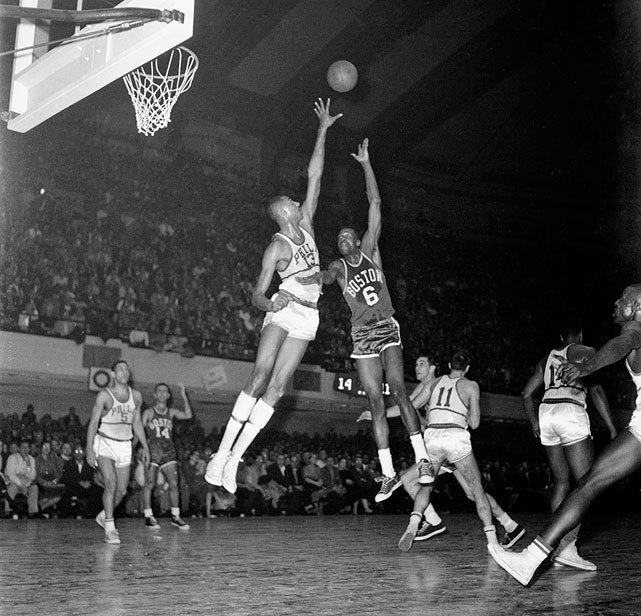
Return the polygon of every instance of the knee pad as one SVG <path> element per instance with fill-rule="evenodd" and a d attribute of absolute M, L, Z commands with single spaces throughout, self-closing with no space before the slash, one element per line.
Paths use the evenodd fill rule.
<path fill-rule="evenodd" d="M 273 408 L 260 399 L 253 408 L 248 421 L 259 429 L 263 429 L 268 423 L 274 412 Z"/>

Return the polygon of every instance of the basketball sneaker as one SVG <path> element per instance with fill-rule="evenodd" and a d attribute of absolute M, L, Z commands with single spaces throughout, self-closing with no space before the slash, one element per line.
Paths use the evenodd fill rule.
<path fill-rule="evenodd" d="M 408 526 L 399 541 L 398 546 L 400 550 L 405 552 L 410 550 L 417 534 L 417 529 L 412 526 Z"/>
<path fill-rule="evenodd" d="M 501 542 L 501 546 L 506 549 L 511 547 L 525 534 L 526 530 L 519 523 L 512 532 L 505 531 L 505 536 Z"/>
<path fill-rule="evenodd" d="M 499 545 L 492 543 L 488 543 L 487 546 L 489 552 L 493 559 L 506 571 L 519 582 L 526 587 L 531 580 L 538 567 L 544 559 L 539 560 L 533 557 L 532 553 L 527 549 L 521 552 L 514 552 L 506 550 Z"/>
<path fill-rule="evenodd" d="M 156 530 L 161 528 L 156 519 L 154 516 L 150 516 L 145 518 L 145 526 L 147 529 Z"/>
<path fill-rule="evenodd" d="M 381 502 L 389 498 L 396 489 L 402 485 L 402 483 L 398 475 L 393 476 L 395 477 L 380 476 L 375 478 L 375 481 L 382 483 L 379 492 L 375 496 L 375 502 Z"/>
<path fill-rule="evenodd" d="M 231 454 L 229 451 L 219 451 L 213 455 L 208 463 L 205 476 L 205 480 L 210 484 L 216 486 L 222 486 L 224 468 Z"/>
<path fill-rule="evenodd" d="M 417 464 L 419 475 L 419 484 L 424 485 L 430 485 L 434 483 L 434 478 L 433 469 L 431 463 L 426 459 L 421 459 Z"/>
<path fill-rule="evenodd" d="M 113 529 L 105 532 L 105 542 L 109 544 L 120 544 L 121 542 L 119 537 L 119 533 L 117 529 Z"/>
<path fill-rule="evenodd" d="M 104 529 L 105 527 L 105 513 L 103 509 L 95 518 L 96 523 Z"/>
<path fill-rule="evenodd" d="M 236 476 L 241 458 L 233 455 L 230 455 L 224 467 L 222 478 L 222 486 L 233 495 L 237 489 Z"/>
<path fill-rule="evenodd" d="M 172 526 L 180 529 L 181 530 L 189 530 L 190 526 L 179 516 L 174 516 L 171 520 L 171 524 Z"/>
<path fill-rule="evenodd" d="M 556 565 L 562 565 L 586 571 L 597 571 L 597 565 L 585 559 L 579 555 L 575 543 L 571 542 L 564 547 L 557 550 L 552 557 L 553 563 Z"/>
<path fill-rule="evenodd" d="M 447 530 L 446 526 L 441 522 L 435 525 L 430 524 L 425 521 L 423 521 L 419 527 L 419 528 L 413 541 L 424 541 L 429 539 L 435 536 L 446 532 Z"/>

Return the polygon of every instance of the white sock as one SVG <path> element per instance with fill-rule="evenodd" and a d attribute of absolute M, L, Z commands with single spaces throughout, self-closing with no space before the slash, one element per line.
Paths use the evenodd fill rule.
<path fill-rule="evenodd" d="M 144 511 L 144 517 L 147 518 L 148 518 L 153 516 L 153 510 L 150 508 L 145 508 Z"/>
<path fill-rule="evenodd" d="M 236 441 L 232 449 L 232 456 L 240 459 L 256 437 L 260 431 L 267 423 L 274 412 L 274 408 L 267 404 L 261 398 L 255 405 L 249 420 L 245 424 Z"/>
<path fill-rule="evenodd" d="M 511 532 L 515 530 L 518 525 L 505 511 L 502 515 L 496 518 L 497 520 L 503 527 L 507 532 Z"/>
<path fill-rule="evenodd" d="M 438 514 L 435 510 L 432 504 L 430 503 L 424 513 L 424 517 L 428 524 L 435 526 L 442 523 L 442 520 Z"/>
<path fill-rule="evenodd" d="M 175 518 L 180 517 L 180 508 L 178 507 L 171 507 L 171 516 Z"/>
<path fill-rule="evenodd" d="M 115 525 L 114 518 L 105 518 L 105 532 L 115 530 Z"/>
<path fill-rule="evenodd" d="M 246 421 L 239 421 L 235 417 L 248 418 L 256 403 L 256 399 L 241 391 L 235 403 L 232 411 L 232 415 L 228 422 L 218 450 L 227 451 L 231 450 L 234 443 L 238 435 Z"/>
<path fill-rule="evenodd" d="M 488 544 L 498 544 L 498 541 L 496 533 L 496 529 L 494 525 L 489 525 L 483 527 L 484 533 L 485 531 L 486 539 Z"/>
<path fill-rule="evenodd" d="M 396 473 L 393 464 L 390 449 L 386 448 L 387 449 L 379 449 L 378 454 L 379 460 L 381 464 L 381 470 L 383 474 L 387 477 L 395 477 Z"/>
<path fill-rule="evenodd" d="M 410 441 L 414 451 L 416 462 L 420 461 L 422 459 L 429 459 L 426 449 L 424 440 L 422 434 L 419 433 L 410 435 Z"/>
<path fill-rule="evenodd" d="M 415 530 L 417 530 L 420 522 L 422 518 L 423 517 L 421 513 L 416 511 L 413 511 L 410 516 L 410 519 L 408 524 L 408 528 L 412 528 Z"/>

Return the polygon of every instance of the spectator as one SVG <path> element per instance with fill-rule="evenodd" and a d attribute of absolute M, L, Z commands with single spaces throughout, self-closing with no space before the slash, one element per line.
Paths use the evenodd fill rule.
<path fill-rule="evenodd" d="M 56 506 L 60 500 L 65 490 L 65 485 L 61 482 L 63 471 L 63 463 L 61 458 L 51 452 L 51 444 L 48 442 L 43 442 L 40 453 L 35 459 L 36 475 L 36 480 L 38 485 L 39 503 L 41 513 L 46 517 L 52 517 L 57 514 Z"/>
<path fill-rule="evenodd" d="M 60 516 L 66 517 L 71 516 L 93 518 L 102 508 L 102 489 L 94 482 L 94 469 L 86 462 L 85 451 L 82 446 L 76 446 L 73 451 L 73 457 L 64 464 L 61 481 L 66 487 L 63 497 L 59 505 Z"/>
<path fill-rule="evenodd" d="M 5 469 L 5 477 L 8 497 L 15 502 L 17 495 L 22 495 L 27 498 L 28 517 L 31 518 L 38 516 L 38 486 L 36 482 L 36 476 L 35 459 L 29 454 L 30 444 L 28 440 L 21 440 L 19 447 L 19 451 L 9 456 Z M 14 519 L 18 518 L 20 514 L 14 510 Z"/>

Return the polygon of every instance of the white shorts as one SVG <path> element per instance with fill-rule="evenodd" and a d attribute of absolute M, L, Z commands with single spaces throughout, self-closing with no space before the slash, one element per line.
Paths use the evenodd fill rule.
<path fill-rule="evenodd" d="M 460 428 L 427 428 L 424 434 L 424 439 L 428 455 L 430 460 L 433 465 L 441 465 L 447 461 L 454 464 L 472 453 L 471 438 L 468 430 Z"/>
<path fill-rule="evenodd" d="M 93 449 L 96 459 L 101 456 L 114 460 L 115 467 L 120 468 L 130 466 L 132 459 L 132 441 L 118 441 L 107 438 L 96 433 L 93 443 Z"/>
<path fill-rule="evenodd" d="M 628 426 L 629 431 L 641 442 L 641 409 L 636 409 L 633 413 Z"/>
<path fill-rule="evenodd" d="M 275 325 L 287 331 L 290 337 L 310 341 L 315 339 L 316 334 L 319 324 L 319 314 L 317 309 L 302 305 L 294 301 L 290 301 L 288 305 L 283 309 L 277 312 L 267 312 L 263 322 L 263 329 L 270 323 Z M 275 293 L 271 298 L 273 301 L 278 294 Z"/>
<path fill-rule="evenodd" d="M 591 436 L 589 416 L 583 407 L 572 403 L 542 403 L 539 408 L 540 441 L 545 446 L 554 446 L 558 445 L 569 446 L 581 441 Z"/>

